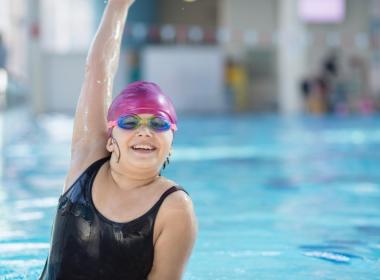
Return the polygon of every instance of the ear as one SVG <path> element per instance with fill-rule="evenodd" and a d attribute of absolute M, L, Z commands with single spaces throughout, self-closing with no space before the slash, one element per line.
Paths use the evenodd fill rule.
<path fill-rule="evenodd" d="M 106 146 L 107 151 L 111 152 L 112 153 L 114 149 L 114 140 L 112 136 L 110 137 L 109 137 L 107 141 Z"/>

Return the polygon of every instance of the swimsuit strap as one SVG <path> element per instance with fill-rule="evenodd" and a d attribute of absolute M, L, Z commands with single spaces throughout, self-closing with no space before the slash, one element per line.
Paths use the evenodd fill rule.
<path fill-rule="evenodd" d="M 106 157 L 102 158 L 95 161 L 88 166 L 71 185 L 66 191 L 61 194 L 61 198 L 68 195 L 72 195 L 73 193 L 77 193 L 74 195 L 78 195 L 78 192 L 82 192 L 82 188 L 80 182 L 78 185 L 78 182 L 83 181 L 81 182 L 86 182 L 92 178 L 97 173 L 100 168 L 106 161 L 110 159 L 111 155 Z M 74 186 L 79 185 L 79 188 Z M 87 182 L 86 185 L 88 185 Z"/>
<path fill-rule="evenodd" d="M 173 192 L 178 191 L 176 190 L 181 190 L 185 192 L 188 196 L 189 195 L 188 193 L 183 187 L 179 186 L 173 186 L 167 190 L 162 194 L 161 198 L 165 198 L 165 197 Z"/>
<path fill-rule="evenodd" d="M 166 190 L 161 196 L 158 202 L 157 203 L 158 206 L 161 205 L 161 204 L 166 197 L 172 193 L 176 191 L 181 190 L 185 192 L 188 196 L 190 196 L 188 192 L 183 188 L 179 186 L 172 186 L 172 187 Z"/>
<path fill-rule="evenodd" d="M 95 161 L 86 168 L 82 174 L 82 175 L 86 173 L 90 175 L 90 176 L 94 175 L 94 173 L 96 174 L 103 164 L 111 158 L 111 156 L 107 156 L 102 158 L 101 158 Z"/>

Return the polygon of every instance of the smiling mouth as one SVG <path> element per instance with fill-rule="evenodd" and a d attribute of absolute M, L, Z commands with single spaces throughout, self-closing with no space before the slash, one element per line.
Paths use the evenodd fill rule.
<path fill-rule="evenodd" d="M 156 147 L 149 145 L 135 145 L 131 147 L 132 149 L 132 150 L 140 152 L 147 153 L 152 152 L 156 150 Z"/>

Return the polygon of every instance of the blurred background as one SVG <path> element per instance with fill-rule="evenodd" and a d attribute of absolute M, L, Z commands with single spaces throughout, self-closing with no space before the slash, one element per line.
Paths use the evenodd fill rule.
<path fill-rule="evenodd" d="M 380 73 L 379 47 L 380 43 L 380 3 L 375 0 L 356 1 L 352 0 L 288 0 L 284 1 L 228 0 L 187 1 L 183 0 L 139 0 L 133 5 L 124 34 L 123 48 L 118 76 L 115 86 L 115 94 L 129 82 L 140 79 L 156 80 L 172 96 L 179 112 L 265 112 L 322 114 L 327 113 L 347 114 L 351 113 L 368 114 L 379 110 L 380 83 L 378 78 Z M 84 63 L 89 45 L 99 22 L 104 6 L 104 1 L 76 0 L 57 1 L 53 0 L 1 0 L 0 22 L 1 38 L 0 63 L 8 74 L 2 74 L 2 107 L 7 108 L 18 105 L 23 100 L 29 103 L 35 114 L 50 112 L 73 113 L 83 76 Z"/>
<path fill-rule="evenodd" d="M 120 64 L 114 86 L 114 96 L 129 82 L 142 79 L 156 82 L 172 98 L 180 117 L 179 130 L 175 140 L 173 159 L 165 175 L 185 186 L 192 196 L 200 223 L 200 233 L 184 279 L 379 279 L 380 239 L 380 177 L 378 170 L 380 157 L 380 0 L 137 0 L 130 11 L 123 39 Z M 106 4 L 105 0 L 0 0 L 0 279 L 38 279 L 48 252 L 51 227 L 69 160 L 73 116 L 83 77 L 86 55 Z"/>

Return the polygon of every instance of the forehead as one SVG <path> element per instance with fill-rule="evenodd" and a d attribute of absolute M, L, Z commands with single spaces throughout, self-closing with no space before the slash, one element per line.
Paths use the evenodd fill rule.
<path fill-rule="evenodd" d="M 148 118 L 155 116 L 157 116 L 162 118 L 166 118 L 168 117 L 163 114 L 159 112 L 155 113 L 131 113 L 132 115 L 136 115 L 143 119 Z M 127 113 L 126 115 L 128 115 Z"/>
<path fill-rule="evenodd" d="M 143 113 L 139 114 L 136 114 L 142 118 L 147 118 L 153 116 L 154 116 L 154 114 L 148 113 Z"/>

